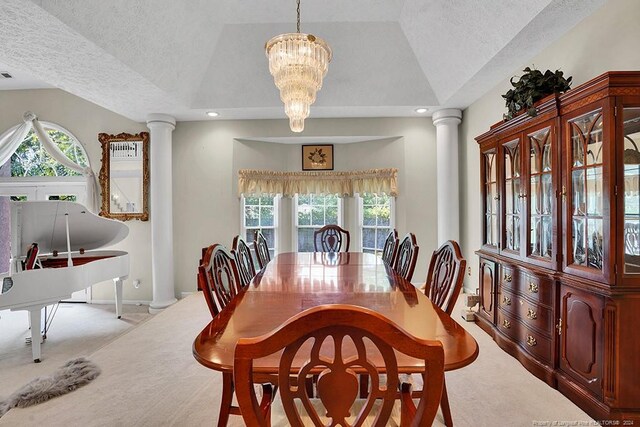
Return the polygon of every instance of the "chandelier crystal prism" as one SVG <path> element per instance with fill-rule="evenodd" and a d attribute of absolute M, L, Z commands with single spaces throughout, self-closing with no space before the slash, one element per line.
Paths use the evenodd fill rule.
<path fill-rule="evenodd" d="M 297 32 L 278 35 L 267 42 L 265 48 L 269 63 L 269 71 L 273 75 L 275 84 L 280 91 L 280 97 L 285 106 L 285 112 L 290 121 L 290 127 L 293 132 L 302 132 L 304 128 L 304 120 L 309 116 L 311 104 L 315 103 L 317 91 L 321 89 L 324 76 L 326 75 L 332 56 L 332 51 L 325 41 L 310 34 L 300 33 L 300 0 L 297 0 Z"/>

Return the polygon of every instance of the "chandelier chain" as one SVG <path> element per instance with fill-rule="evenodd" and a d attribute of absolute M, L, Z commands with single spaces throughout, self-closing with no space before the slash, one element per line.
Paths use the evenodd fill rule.
<path fill-rule="evenodd" d="M 297 33 L 300 33 L 300 0 L 297 0 Z"/>

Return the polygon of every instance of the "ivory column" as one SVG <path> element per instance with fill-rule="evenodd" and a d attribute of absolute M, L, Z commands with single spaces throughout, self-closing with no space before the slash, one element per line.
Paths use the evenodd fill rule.
<path fill-rule="evenodd" d="M 459 242 L 459 198 L 458 157 L 458 126 L 461 122 L 462 114 L 459 109 L 444 109 L 435 112 L 432 116 L 433 123 L 436 127 L 437 173 L 437 198 L 438 230 L 438 244 L 440 245 L 448 240 L 454 240 Z"/>
<path fill-rule="evenodd" d="M 174 278 L 172 194 L 172 133 L 175 128 L 175 118 L 162 114 L 152 114 L 148 116 L 147 125 L 150 130 L 150 204 L 152 271 L 153 300 L 150 305 L 149 312 L 153 314 L 159 312 L 177 301 L 175 297 Z"/>

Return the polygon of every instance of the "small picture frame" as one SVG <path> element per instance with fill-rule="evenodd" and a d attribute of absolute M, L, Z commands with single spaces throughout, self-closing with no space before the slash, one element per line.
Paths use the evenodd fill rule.
<path fill-rule="evenodd" d="M 302 145 L 302 171 L 327 170 L 334 170 L 333 144 L 326 144 L 324 145 Z"/>

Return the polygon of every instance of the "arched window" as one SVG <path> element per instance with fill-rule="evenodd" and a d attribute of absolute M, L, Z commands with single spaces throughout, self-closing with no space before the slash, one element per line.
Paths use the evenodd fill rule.
<path fill-rule="evenodd" d="M 1 168 L 6 170 L 1 176 L 22 177 L 32 176 L 45 177 L 82 176 L 77 172 L 72 170 L 59 163 L 46 152 L 35 133 L 32 129 L 10 159 L 10 174 L 8 173 L 6 164 Z M 83 146 L 73 134 L 59 125 L 47 122 L 41 122 L 51 139 L 68 158 L 82 166 L 88 166 L 88 158 Z M 13 131 L 12 127 L 9 132 Z"/>

